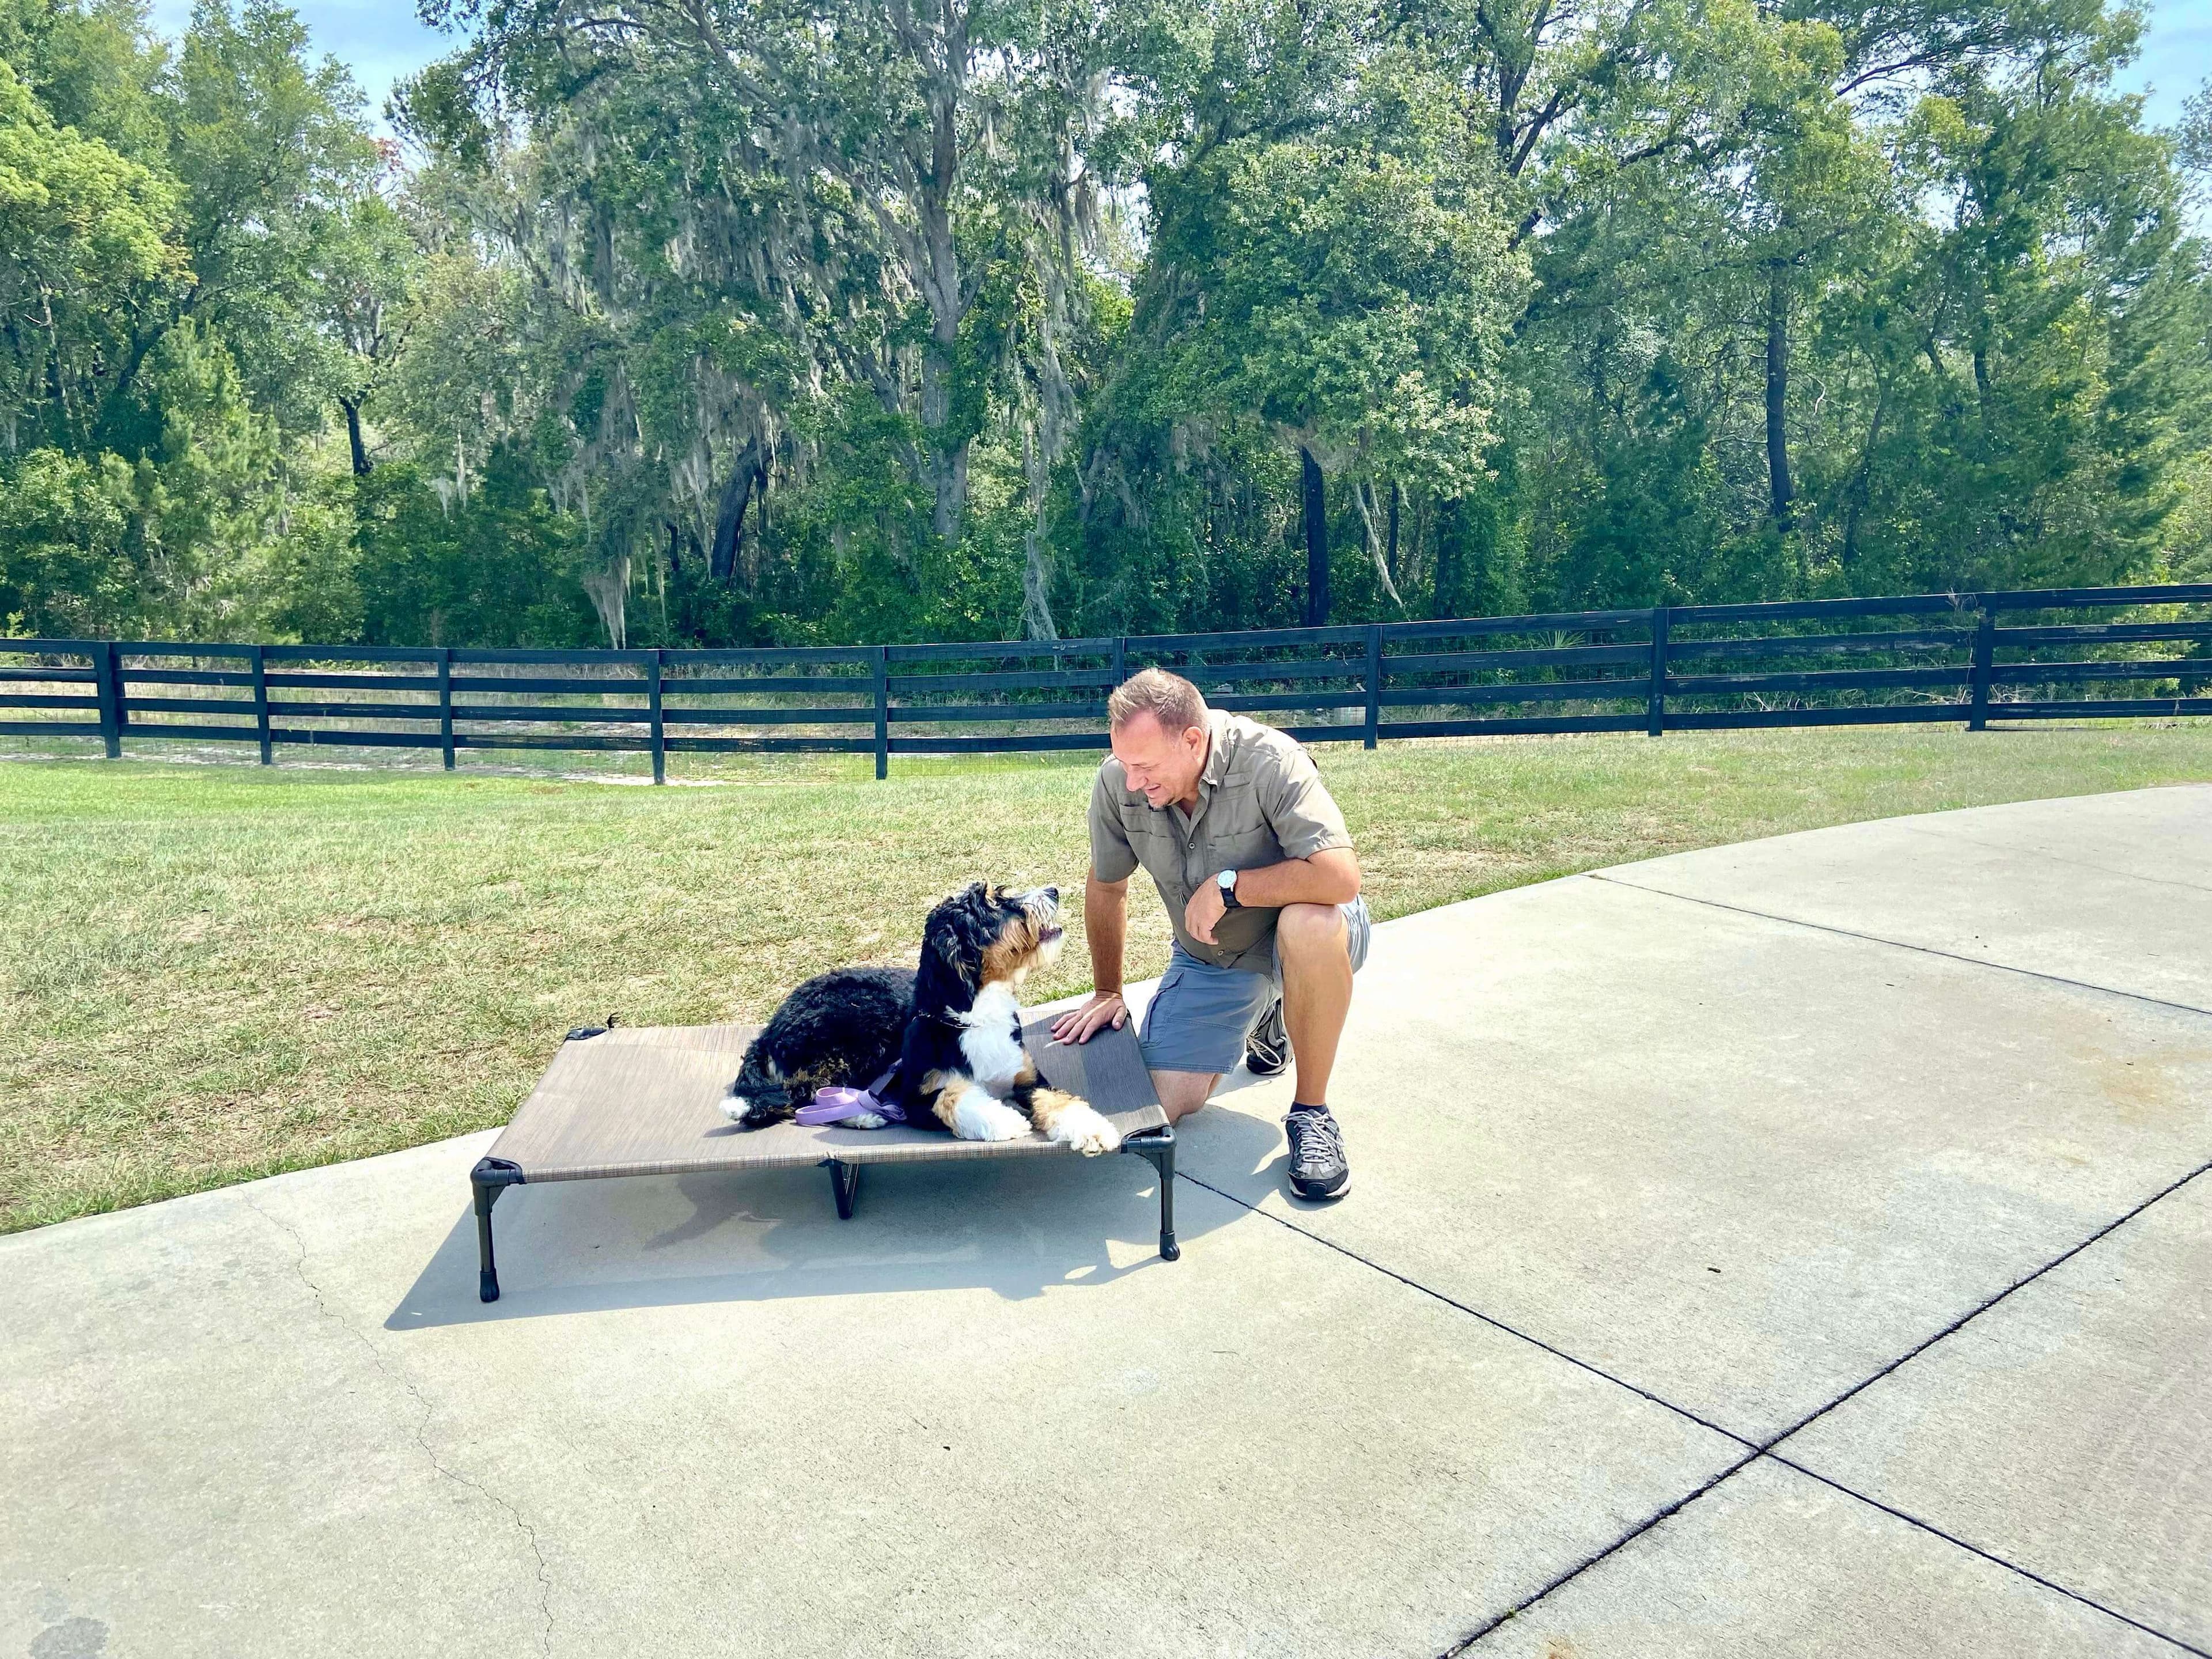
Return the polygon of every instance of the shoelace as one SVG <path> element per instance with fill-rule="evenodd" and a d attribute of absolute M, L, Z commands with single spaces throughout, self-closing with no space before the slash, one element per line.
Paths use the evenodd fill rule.
<path fill-rule="evenodd" d="M 1289 1134 L 1293 1145 L 1293 1167 L 1310 1168 L 1341 1161 L 1342 1153 L 1339 1127 L 1333 1117 L 1322 1113 L 1291 1113 Z"/>

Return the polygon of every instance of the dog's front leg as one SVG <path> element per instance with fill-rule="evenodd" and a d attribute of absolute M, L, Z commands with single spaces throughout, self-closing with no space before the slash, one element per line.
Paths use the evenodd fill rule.
<path fill-rule="evenodd" d="M 1030 1121 L 1023 1114 L 997 1098 L 975 1079 L 957 1077 L 947 1080 L 938 1091 L 932 1109 L 938 1120 L 958 1139 L 995 1142 L 1018 1139 L 1030 1133 Z"/>
<path fill-rule="evenodd" d="M 1016 1100 L 1025 1107 L 1035 1127 L 1050 1140 L 1070 1146 L 1089 1157 L 1118 1150 L 1121 1137 L 1110 1122 L 1086 1101 L 1048 1086 L 1026 1085 L 1017 1090 Z"/>

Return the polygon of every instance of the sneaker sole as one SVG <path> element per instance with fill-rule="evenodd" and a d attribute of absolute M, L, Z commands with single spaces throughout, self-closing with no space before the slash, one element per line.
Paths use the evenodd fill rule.
<path fill-rule="evenodd" d="M 1287 1182 L 1292 1195 L 1311 1201 L 1331 1200 L 1343 1197 L 1349 1190 L 1349 1173 L 1334 1188 L 1326 1191 L 1307 1191 L 1294 1182 Z"/>

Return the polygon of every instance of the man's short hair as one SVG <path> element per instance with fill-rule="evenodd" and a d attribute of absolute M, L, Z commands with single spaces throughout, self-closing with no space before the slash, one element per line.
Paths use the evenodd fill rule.
<path fill-rule="evenodd" d="M 1109 728 L 1119 730 L 1138 714 L 1151 713 L 1164 732 L 1175 737 L 1189 729 L 1205 726 L 1208 708 L 1202 694 L 1192 682 L 1162 668 L 1152 667 L 1141 670 L 1114 690 L 1108 701 Z"/>

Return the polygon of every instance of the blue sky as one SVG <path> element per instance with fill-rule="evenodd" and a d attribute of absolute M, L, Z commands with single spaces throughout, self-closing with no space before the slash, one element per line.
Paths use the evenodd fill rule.
<path fill-rule="evenodd" d="M 408 0 L 293 0 L 317 47 L 347 62 L 367 94 L 372 112 L 380 111 L 392 84 L 448 48 L 449 40 L 420 25 Z M 2128 90 L 2150 90 L 2149 118 L 2161 125 L 2173 120 L 2184 99 L 2212 75 L 2212 0 L 2151 0 L 2144 52 L 2123 80 Z M 191 0 L 155 0 L 155 24 L 172 33 L 181 29 L 190 15 Z"/>
<path fill-rule="evenodd" d="M 370 113 L 379 116 L 392 84 L 451 48 L 453 40 L 423 27 L 416 18 L 412 0 L 290 0 L 293 8 L 307 27 L 314 50 L 334 55 L 349 66 L 367 94 Z M 156 27 L 169 34 L 180 33 L 190 20 L 192 0 L 154 0 L 152 16 Z"/>

